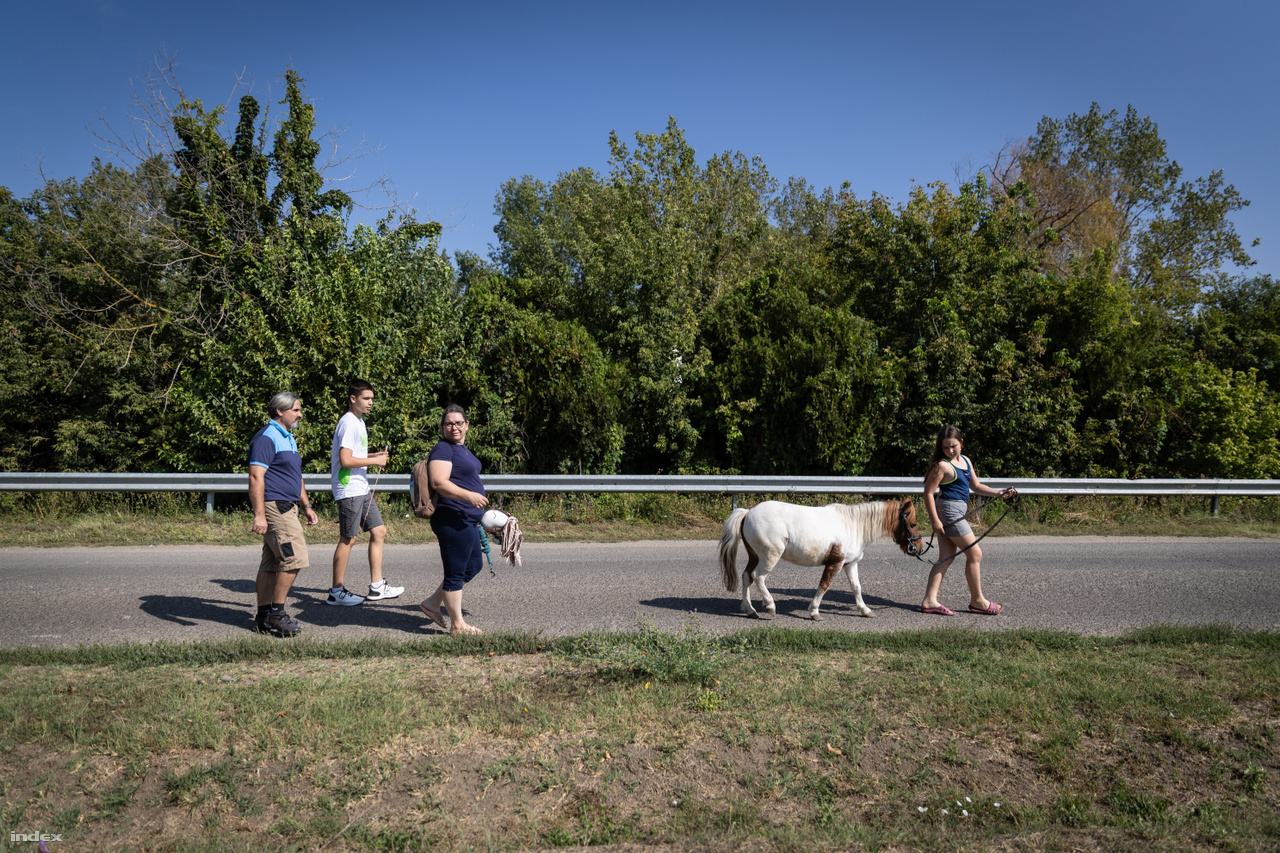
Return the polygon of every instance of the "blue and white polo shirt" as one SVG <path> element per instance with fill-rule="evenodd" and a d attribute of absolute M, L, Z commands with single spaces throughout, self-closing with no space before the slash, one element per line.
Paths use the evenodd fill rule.
<path fill-rule="evenodd" d="M 272 501 L 299 501 L 302 488 L 301 457 L 294 436 L 276 421 L 272 420 L 254 435 L 249 445 L 248 465 L 267 468 L 264 476 L 265 490 L 264 499 Z"/>

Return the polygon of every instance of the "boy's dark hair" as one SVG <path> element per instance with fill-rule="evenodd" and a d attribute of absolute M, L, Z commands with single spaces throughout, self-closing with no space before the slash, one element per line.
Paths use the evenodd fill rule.
<path fill-rule="evenodd" d="M 375 388 L 368 382 L 361 379 L 354 379 L 347 385 L 347 397 L 348 401 L 352 397 L 357 397 L 366 391 L 373 392 Z"/>

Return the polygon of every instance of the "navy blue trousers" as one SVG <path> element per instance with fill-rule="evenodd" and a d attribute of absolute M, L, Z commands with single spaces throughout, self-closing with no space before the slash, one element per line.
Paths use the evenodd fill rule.
<path fill-rule="evenodd" d="M 430 518 L 430 525 L 438 540 L 444 571 L 443 590 L 448 591 L 459 591 L 482 570 L 482 550 L 477 523 L 456 511 L 440 505 Z"/>

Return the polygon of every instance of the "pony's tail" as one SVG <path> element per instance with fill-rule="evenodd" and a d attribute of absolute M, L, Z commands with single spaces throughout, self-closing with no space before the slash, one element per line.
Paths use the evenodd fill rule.
<path fill-rule="evenodd" d="M 738 591 L 739 581 L 739 573 L 736 566 L 739 543 L 742 541 L 741 528 L 748 511 L 742 508 L 738 508 L 733 510 L 723 525 L 723 534 L 720 541 L 720 561 L 726 590 L 732 592 Z"/>

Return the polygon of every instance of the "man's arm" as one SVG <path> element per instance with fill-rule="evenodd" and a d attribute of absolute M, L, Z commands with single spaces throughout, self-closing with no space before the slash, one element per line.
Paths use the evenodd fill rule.
<path fill-rule="evenodd" d="M 249 468 L 249 496 L 253 517 L 252 530 L 254 534 L 263 535 L 268 531 L 265 516 L 265 467 L 251 464 Z"/>
<path fill-rule="evenodd" d="M 308 498 L 305 483 L 302 483 L 300 490 L 300 505 L 307 517 L 308 525 L 315 526 L 318 522 L 318 516 L 312 508 Z"/>

